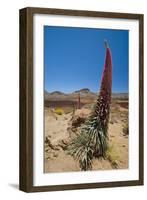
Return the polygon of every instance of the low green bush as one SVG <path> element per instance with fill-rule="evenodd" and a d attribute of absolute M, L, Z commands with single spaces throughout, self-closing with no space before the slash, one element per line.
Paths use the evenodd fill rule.
<path fill-rule="evenodd" d="M 63 109 L 59 108 L 56 108 L 54 112 L 59 115 L 63 115 L 64 113 Z"/>

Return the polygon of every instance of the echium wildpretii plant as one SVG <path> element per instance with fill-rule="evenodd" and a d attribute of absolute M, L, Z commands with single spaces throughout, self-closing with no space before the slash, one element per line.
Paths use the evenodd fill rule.
<path fill-rule="evenodd" d="M 105 40 L 106 52 L 105 63 L 102 77 L 100 90 L 96 104 L 93 112 L 89 118 L 86 121 L 82 127 L 77 137 L 73 139 L 68 149 L 69 149 L 69 153 L 76 158 L 79 162 L 80 166 L 82 170 L 87 170 L 92 168 L 92 159 L 95 157 L 105 157 L 108 145 L 108 133 L 107 135 L 109 117 L 110 109 L 111 98 L 112 78 L 112 61 L 110 47 L 109 49 L 108 44 Z"/>

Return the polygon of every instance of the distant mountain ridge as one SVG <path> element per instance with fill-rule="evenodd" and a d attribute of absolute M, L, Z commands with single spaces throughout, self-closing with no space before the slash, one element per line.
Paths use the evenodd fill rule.
<path fill-rule="evenodd" d="M 86 88 L 82 88 L 84 89 L 81 89 L 73 92 L 76 93 L 80 93 L 78 92 L 83 93 L 81 92 L 87 93 L 91 92 L 90 89 Z"/>
<path fill-rule="evenodd" d="M 46 101 L 55 100 L 72 100 L 77 99 L 77 96 L 80 92 L 80 97 L 83 98 L 96 99 L 98 94 L 99 93 L 95 93 L 89 90 L 91 89 L 88 88 L 82 88 L 82 89 L 74 91 L 75 92 L 69 93 L 65 93 L 61 91 L 54 91 L 49 93 L 49 92 L 45 90 L 44 95 Z M 128 93 L 113 93 L 112 96 L 112 98 L 117 98 L 128 99 Z"/>
<path fill-rule="evenodd" d="M 58 91 L 53 91 L 55 92 L 51 92 L 50 95 L 67 95 L 65 93 Z"/>

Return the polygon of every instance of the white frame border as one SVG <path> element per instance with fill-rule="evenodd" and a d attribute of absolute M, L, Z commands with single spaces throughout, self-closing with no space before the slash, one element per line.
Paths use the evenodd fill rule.
<path fill-rule="evenodd" d="M 36 186 L 53 185 L 72 184 L 102 182 L 124 181 L 135 180 L 139 180 L 139 97 L 139 31 L 139 20 L 129 19 L 120 19 L 93 17 L 62 16 L 57 15 L 39 14 L 35 14 L 33 17 L 33 25 L 34 23 L 33 32 L 33 46 L 34 52 L 33 61 L 34 65 L 33 67 L 34 71 L 33 84 L 34 88 L 33 111 L 33 120 L 34 118 L 33 127 L 33 139 L 33 185 Z M 43 37 L 44 36 L 43 29 L 43 25 L 55 26 L 82 27 L 93 28 L 122 29 L 129 30 L 129 73 L 129 94 L 129 169 L 121 170 L 106 170 L 102 171 L 80 172 L 52 173 L 43 173 L 43 147 L 44 149 L 43 140 L 43 121 L 44 109 L 43 105 L 44 91 L 44 74 Z"/>

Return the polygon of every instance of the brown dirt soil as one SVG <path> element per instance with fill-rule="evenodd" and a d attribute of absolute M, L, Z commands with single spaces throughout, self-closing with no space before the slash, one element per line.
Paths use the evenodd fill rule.
<path fill-rule="evenodd" d="M 44 158 L 44 173 L 55 172 L 80 171 L 79 163 L 71 156 L 67 154 L 66 147 L 70 140 L 72 136 L 69 128 L 71 127 L 71 122 L 73 118 L 73 113 L 71 112 L 66 114 L 60 115 L 55 114 L 54 112 L 55 111 L 45 107 L 45 140 L 44 151 L 45 149 Z M 120 169 L 124 169 L 128 168 L 128 135 L 123 134 L 123 128 L 128 119 L 128 109 L 120 106 L 120 104 L 112 104 L 108 133 L 109 134 L 109 138 L 110 152 L 108 152 L 108 159 L 93 159 L 92 170 L 110 170 L 114 168 Z M 87 108 L 81 108 L 83 113 L 90 114 Z"/>

